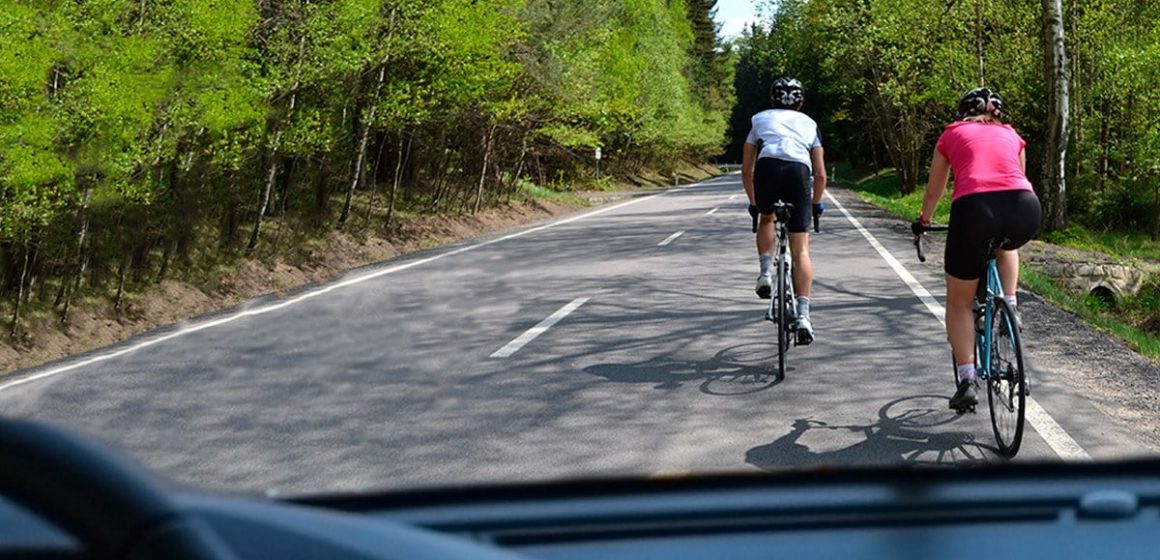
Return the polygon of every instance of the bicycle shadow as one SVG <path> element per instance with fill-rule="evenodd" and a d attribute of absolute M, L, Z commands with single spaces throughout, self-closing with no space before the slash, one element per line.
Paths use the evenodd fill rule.
<path fill-rule="evenodd" d="M 788 467 L 823 465 L 884 465 L 899 464 L 929 466 L 965 466 L 989 464 L 1003 461 L 995 447 L 976 441 L 975 431 L 948 431 L 938 428 L 956 422 L 962 417 L 947 408 L 945 395 L 916 395 L 891 401 L 880 409 L 877 422 L 864 425 L 833 425 L 810 418 L 799 418 L 793 422 L 791 431 L 768 444 L 752 448 L 746 452 L 746 462 L 764 470 L 779 470 Z M 843 430 L 863 436 L 860 441 L 832 451 L 813 451 L 803 440 L 810 440 L 809 432 L 819 430 Z M 816 439 L 833 441 L 834 435 Z"/>
<path fill-rule="evenodd" d="M 657 357 L 643 362 L 598 364 L 584 368 L 585 372 L 618 383 L 653 383 L 655 389 L 671 390 L 680 388 L 689 383 L 699 382 L 699 390 L 707 395 L 724 396 L 751 394 L 769 389 L 783 381 L 777 370 L 776 357 L 770 358 L 768 345 L 756 343 L 738 345 L 722 350 L 709 359 L 701 361 L 672 359 L 666 356 Z"/>

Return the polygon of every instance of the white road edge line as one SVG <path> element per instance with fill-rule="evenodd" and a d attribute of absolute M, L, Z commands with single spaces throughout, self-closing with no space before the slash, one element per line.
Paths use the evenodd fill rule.
<path fill-rule="evenodd" d="M 232 322 L 245 317 L 260 315 L 299 303 L 339 289 L 354 285 L 451 256 L 460 254 L 494 244 L 532 234 L 650 200 L 674 191 L 697 187 L 707 183 L 702 182 L 678 187 L 662 192 L 631 200 L 500 237 L 403 264 L 390 267 L 326 286 L 268 306 L 242 311 L 232 315 L 193 325 L 163 336 L 141 342 L 126 348 L 100 355 L 0 384 L 0 391 L 112 359 L 176 338 Z"/>
<path fill-rule="evenodd" d="M 663 247 L 669 245 L 673 241 L 685 233 L 684 229 L 673 234 L 661 241 L 658 245 Z"/>
<path fill-rule="evenodd" d="M 715 207 L 707 212 L 706 215 L 712 215 L 717 212 L 720 208 L 721 207 Z"/>
<path fill-rule="evenodd" d="M 1033 397 L 1027 397 L 1026 419 L 1059 457 L 1065 460 L 1091 460 L 1090 456 Z M 945 309 L 897 259 L 834 197 L 827 191 L 826 196 L 831 202 L 880 255 L 945 328 Z"/>
<path fill-rule="evenodd" d="M 504 358 L 509 357 L 533 340 L 588 301 L 589 298 L 577 298 L 557 311 L 504 346 L 490 355 L 490 358 Z"/>

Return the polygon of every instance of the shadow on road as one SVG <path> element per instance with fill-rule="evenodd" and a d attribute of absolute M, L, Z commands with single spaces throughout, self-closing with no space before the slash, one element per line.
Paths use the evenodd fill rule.
<path fill-rule="evenodd" d="M 598 364 L 584 368 L 585 372 L 617 383 L 646 383 L 655 384 L 654 388 L 668 390 L 680 388 L 688 383 L 700 382 L 699 390 L 705 394 L 723 396 L 750 394 L 772 388 L 781 381 L 775 366 L 770 366 L 769 346 L 762 344 L 743 344 L 724 349 L 708 360 L 700 361 L 676 360 L 661 356 L 643 362 Z"/>
<path fill-rule="evenodd" d="M 866 425 L 833 425 L 810 418 L 797 419 L 793 422 L 791 431 L 770 443 L 749 449 L 746 454 L 746 462 L 768 471 L 807 465 L 884 465 L 899 464 L 937 466 L 965 466 L 987 464 L 1002 460 L 997 455 L 997 448 L 976 441 L 975 431 L 948 431 L 945 427 L 963 418 L 946 407 L 947 396 L 919 395 L 894 400 L 880 408 L 878 422 Z M 862 436 L 860 441 L 832 451 L 814 451 L 803 441 L 832 442 L 835 436 L 811 438 L 809 433 L 818 430 L 845 431 Z"/>

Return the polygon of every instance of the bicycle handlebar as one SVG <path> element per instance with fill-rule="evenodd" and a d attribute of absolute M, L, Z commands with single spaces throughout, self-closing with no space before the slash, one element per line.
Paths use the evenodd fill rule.
<path fill-rule="evenodd" d="M 923 244 L 922 242 L 926 232 L 935 231 L 946 231 L 949 227 L 945 225 L 930 225 L 922 228 L 924 232 L 923 235 L 914 235 L 914 244 L 916 248 L 918 258 L 920 262 L 926 262 L 926 257 Z"/>

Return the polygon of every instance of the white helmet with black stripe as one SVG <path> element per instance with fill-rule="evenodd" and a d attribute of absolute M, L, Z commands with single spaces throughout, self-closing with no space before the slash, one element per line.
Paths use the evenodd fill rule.
<path fill-rule="evenodd" d="M 804 101 L 804 91 L 802 85 L 798 80 L 788 77 L 782 77 L 775 80 L 771 88 L 771 102 L 775 108 L 799 109 Z"/>

